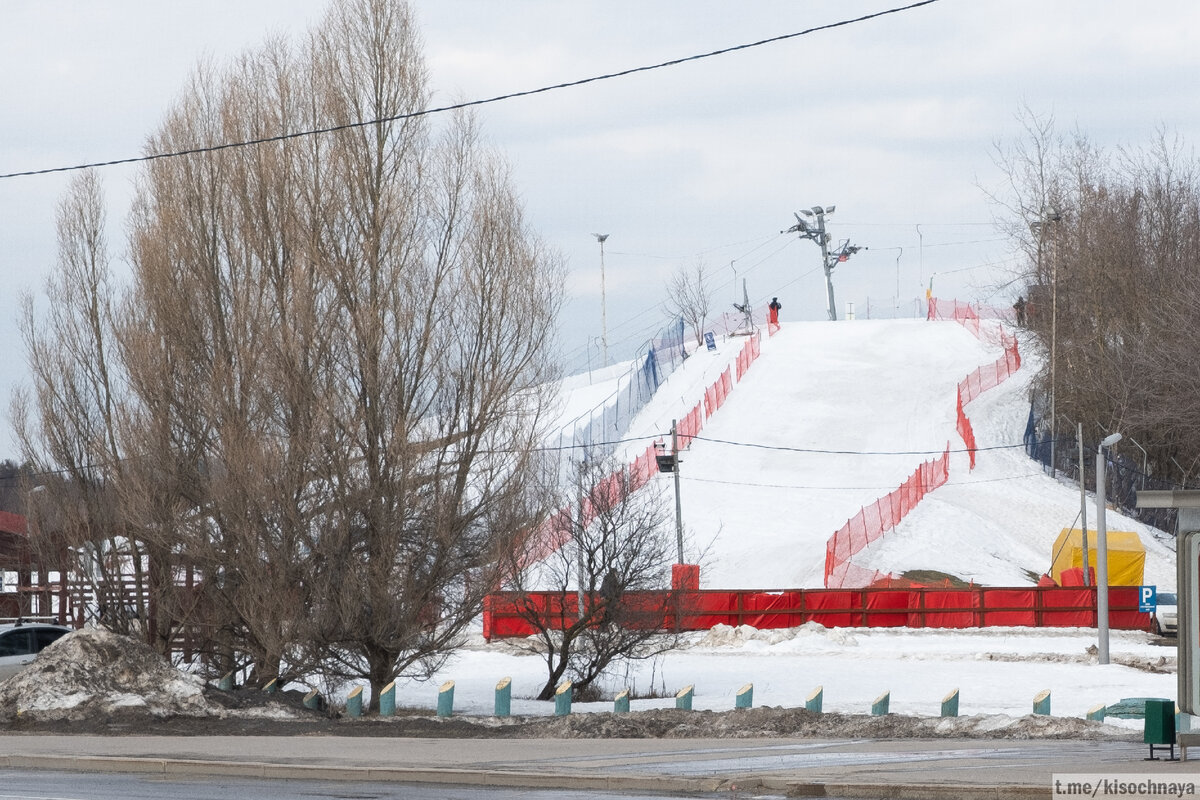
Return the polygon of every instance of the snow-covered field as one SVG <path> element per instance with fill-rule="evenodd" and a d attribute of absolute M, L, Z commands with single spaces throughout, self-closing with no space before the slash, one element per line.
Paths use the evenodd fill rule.
<path fill-rule="evenodd" d="M 955 428 L 955 387 L 977 367 L 994 362 L 1001 352 L 952 322 L 862 321 L 787 323 L 776 336 L 762 339 L 762 354 L 681 460 L 682 509 L 690 540 L 688 555 L 702 564 L 701 588 L 777 589 L 821 586 L 826 540 L 860 508 L 896 488 L 923 461 L 952 449 L 949 484 L 931 493 L 897 528 L 854 559 L 862 566 L 897 573 L 912 569 L 936 570 L 984 585 L 1026 585 L 1050 567 L 1052 542 L 1062 528 L 1077 525 L 1078 485 L 1047 476 L 1020 448 L 1028 411 L 1028 384 L 1037 356 L 1023 346 L 1023 370 L 966 406 L 980 448 L 1011 447 L 981 451 L 972 472 Z M 1082 716 L 1094 705 L 1132 697 L 1175 697 L 1174 647 L 1141 632 L 1112 632 L 1112 665 L 1098 666 L 1087 650 L 1096 643 L 1096 630 L 997 628 L 961 631 L 894 629 L 827 629 L 811 625 L 789 631 L 726 630 L 688 636 L 683 647 L 659 659 L 630 665 L 614 672 L 605 688 L 668 695 L 634 702 L 633 708 L 670 707 L 674 691 L 694 683 L 696 709 L 729 709 L 740 686 L 753 682 L 755 705 L 802 706 L 809 692 L 823 684 L 826 710 L 867 713 L 874 698 L 890 688 L 892 713 L 936 715 L 947 692 L 960 688 L 962 714 L 1029 714 L 1034 694 L 1050 688 L 1055 715 Z M 507 643 L 485 644 L 479 637 L 430 681 L 398 683 L 398 703 L 431 708 L 441 681 L 456 680 L 456 706 L 468 713 L 490 714 L 496 681 L 513 677 L 513 713 L 550 714 L 553 705 L 530 700 L 545 682 L 545 667 L 536 657 L 517 655 Z M 745 340 L 732 337 L 712 352 L 698 351 L 673 375 L 635 421 L 626 453 L 629 460 L 686 413 L 737 355 Z M 1108 529 L 1137 531 L 1147 549 L 1145 583 L 1174 586 L 1174 553 L 1152 530 L 1110 510 Z M 571 419 L 608 394 L 622 368 L 573 379 L 564 418 Z M 610 703 L 576 705 L 577 710 L 608 710 Z M 1089 495 L 1089 526 L 1095 526 L 1094 499 Z M 663 502 L 674 502 L 665 484 Z"/>

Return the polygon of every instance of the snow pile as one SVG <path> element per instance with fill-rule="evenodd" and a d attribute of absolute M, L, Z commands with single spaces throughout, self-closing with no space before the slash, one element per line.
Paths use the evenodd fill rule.
<path fill-rule="evenodd" d="M 134 709 L 158 717 L 177 715 L 215 715 L 221 710 L 210 705 L 204 696 L 204 680 L 177 670 L 145 643 L 101 629 L 85 629 L 66 635 L 43 651 L 30 666 L 0 685 L 0 714 L 10 718 L 14 715 L 29 715 L 41 719 L 79 719 Z"/>
<path fill-rule="evenodd" d="M 10 720 L 17 716 L 43 721 L 92 719 L 114 715 L 130 714 L 164 718 L 176 716 L 294 718 L 292 711 L 279 703 L 267 702 L 252 708 L 229 710 L 223 704 L 210 701 L 205 681 L 198 676 L 178 670 L 142 641 L 101 629 L 84 629 L 68 634 L 41 652 L 32 664 L 0 685 L 0 720 Z"/>

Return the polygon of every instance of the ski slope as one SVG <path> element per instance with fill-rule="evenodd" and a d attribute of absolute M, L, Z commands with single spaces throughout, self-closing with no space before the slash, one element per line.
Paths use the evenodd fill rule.
<path fill-rule="evenodd" d="M 852 515 L 899 486 L 921 462 L 939 457 L 949 444 L 951 452 L 949 483 L 931 493 L 895 528 L 853 559 L 858 566 L 898 574 L 911 570 L 934 570 L 985 586 L 1027 586 L 1050 567 L 1052 543 L 1062 528 L 1078 525 L 1079 485 L 1049 478 L 1020 448 L 1028 412 L 1029 377 L 1037 366 L 1029 347 L 1021 348 L 1025 366 L 1012 377 L 965 406 L 981 450 L 973 472 L 956 430 L 955 393 L 958 382 L 979 366 L 994 362 L 1001 348 L 980 341 L 955 321 L 856 320 L 786 323 L 774 337 L 763 336 L 760 356 L 681 458 L 681 492 L 687 559 L 700 564 L 702 589 L 777 589 L 822 587 L 826 542 Z M 668 433 L 672 419 L 682 418 L 737 355 L 745 340 L 735 337 L 718 343 L 717 351 L 698 350 L 666 382 L 632 424 L 623 456 L 628 462 L 644 450 L 649 439 Z M 1149 528 L 1110 510 L 1108 529 L 1137 531 L 1147 549 L 1145 583 L 1174 586 L 1174 552 Z M 612 367 L 593 376 L 590 385 L 574 377 L 564 403 L 564 421 L 604 397 L 624 370 Z M 657 491 L 661 503 L 675 503 L 670 475 L 659 475 L 645 491 Z M 1094 498 L 1089 495 L 1088 526 L 1095 527 Z"/>

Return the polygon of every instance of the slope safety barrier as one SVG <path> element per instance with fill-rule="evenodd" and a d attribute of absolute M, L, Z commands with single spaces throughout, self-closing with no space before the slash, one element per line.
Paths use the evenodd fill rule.
<path fill-rule="evenodd" d="M 1001 325 L 983 325 L 983 315 L 993 318 L 1005 316 L 1001 310 L 929 297 L 927 319 L 956 321 L 979 340 L 999 345 L 1005 352 L 994 362 L 976 369 L 959 383 L 956 389 L 956 430 L 964 442 L 969 458 L 969 469 L 975 469 L 977 447 L 972 425 L 965 412 L 965 406 L 984 392 L 1000 384 L 1020 368 L 1021 361 L 1016 337 L 1006 332 Z M 832 588 L 863 587 L 895 580 L 896 576 L 886 572 L 862 568 L 852 562 L 853 557 L 894 527 L 905 514 L 930 491 L 947 483 L 949 469 L 949 447 L 940 462 L 927 462 L 914 473 L 914 477 L 931 463 L 940 463 L 940 480 L 926 485 L 893 523 L 887 525 L 886 516 L 874 508 L 891 509 L 895 493 L 906 491 L 905 486 L 861 511 L 828 540 L 825 571 L 825 586 Z"/>
<path fill-rule="evenodd" d="M 946 483 L 949 472 L 949 445 L 940 458 L 923 462 L 900 487 L 868 506 L 864 507 L 828 540 L 824 576 L 826 588 L 841 588 L 866 586 L 892 576 L 888 574 L 862 568 L 850 562 L 853 557 L 894 527 L 930 492 Z"/>
<path fill-rule="evenodd" d="M 717 625 L 749 625 L 758 629 L 792 628 L 812 621 L 827 627 L 975 628 L 982 627 L 1096 627 L 1096 587 L 1028 587 L 801 589 L 783 591 L 721 590 L 631 592 L 620 599 L 642 609 L 669 608 L 656 626 L 663 630 L 708 630 Z M 486 639 L 532 635 L 536 630 L 528 619 L 529 609 L 543 609 L 549 625 L 561 624 L 563 604 L 575 608 L 577 594 L 497 592 L 485 598 L 483 624 Z M 1109 586 L 1109 625 L 1116 630 L 1151 630 L 1151 614 L 1139 611 L 1139 587 Z M 652 624 L 643 618 L 639 624 Z"/>
<path fill-rule="evenodd" d="M 523 552 L 518 560 L 518 567 L 523 569 L 545 558 L 567 543 L 571 537 L 573 517 L 571 507 L 565 507 L 549 517 L 531 533 L 528 539 L 522 543 Z M 680 450 L 686 450 L 702 429 L 704 422 L 722 407 L 735 385 L 732 371 L 735 367 L 727 367 L 711 386 L 706 389 L 703 400 L 695 405 L 683 418 L 676 421 L 676 433 Z M 652 443 L 626 467 L 601 481 L 619 488 L 628 484 L 630 492 L 635 492 L 649 482 L 657 470 L 655 447 Z M 761 353 L 761 335 L 757 332 L 747 337 L 736 358 L 737 382 L 741 379 Z M 579 524 L 586 528 L 595 517 L 584 507 Z"/>

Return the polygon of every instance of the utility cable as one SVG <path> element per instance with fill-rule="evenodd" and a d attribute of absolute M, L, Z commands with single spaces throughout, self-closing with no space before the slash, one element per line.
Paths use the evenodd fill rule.
<path fill-rule="evenodd" d="M 770 38 L 658 63 L 502 95 L 385 117 L 266 137 L 106 161 L 0 174 L 0 179 L 33 176 L 136 163 L 221 151 L 295 139 L 411 119 L 514 99 L 670 67 L 788 40 L 814 33 L 851 25 L 929 5 L 939 0 L 921 0 L 914 3 Z"/>

